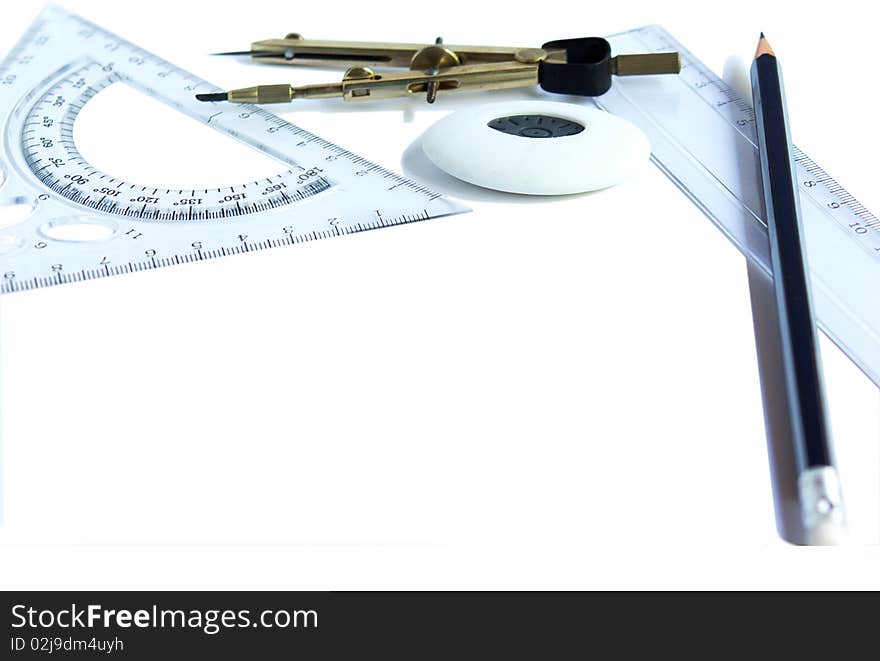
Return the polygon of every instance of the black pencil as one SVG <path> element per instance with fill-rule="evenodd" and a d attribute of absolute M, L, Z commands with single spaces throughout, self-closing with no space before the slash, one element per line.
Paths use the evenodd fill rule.
<path fill-rule="evenodd" d="M 764 196 L 770 241 L 770 249 L 785 376 L 797 466 L 802 516 L 808 543 L 831 544 L 844 525 L 839 483 L 833 462 L 816 328 L 812 307 L 795 169 L 791 147 L 789 124 L 780 69 L 775 54 L 762 32 L 751 71 L 752 90 L 756 117 Z"/>

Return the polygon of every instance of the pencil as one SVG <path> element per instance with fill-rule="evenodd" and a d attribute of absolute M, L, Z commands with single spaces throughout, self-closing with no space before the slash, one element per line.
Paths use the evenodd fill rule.
<path fill-rule="evenodd" d="M 833 461 L 816 327 L 812 306 L 799 200 L 781 72 L 774 51 L 762 32 L 751 70 L 751 78 L 766 212 L 783 362 L 796 461 L 802 520 L 808 544 L 834 544 L 845 528 L 840 487 Z"/>

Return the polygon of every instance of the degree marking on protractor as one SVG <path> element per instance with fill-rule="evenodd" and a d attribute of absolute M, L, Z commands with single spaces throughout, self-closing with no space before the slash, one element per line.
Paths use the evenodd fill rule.
<path fill-rule="evenodd" d="M 193 89 L 217 89 L 213 85 L 63 9 L 50 6 L 20 41 L 13 54 L 29 60 L 26 65 L 7 55 L 0 67 L 17 78 L 12 85 L 0 84 L 0 105 L 12 111 L 2 137 L 13 166 L 3 192 L 33 201 L 35 215 L 0 238 L 21 240 L 21 247 L 3 256 L 0 272 L 0 291 L 5 293 L 134 272 L 312 241 L 456 214 L 467 209 L 422 185 L 254 106 L 226 104 L 222 110 L 194 101 Z M 280 161 L 281 175 L 247 180 L 233 187 L 168 189 L 151 186 L 149 181 L 127 181 L 90 165 L 74 144 L 74 126 L 78 111 L 116 79 L 208 126 Z M 121 201 L 140 197 L 187 198 L 235 195 L 243 191 L 247 198 L 225 202 L 218 216 L 190 222 L 206 204 L 173 208 L 187 217 L 171 223 L 156 214 L 157 203 Z M 277 209 L 254 210 L 240 223 L 226 221 L 227 215 L 244 208 L 255 194 L 283 182 L 289 185 L 271 193 L 283 202 Z M 50 227 L 79 226 L 70 236 L 79 237 L 91 221 L 114 232 L 111 236 L 63 239 L 48 235 Z M 292 204 L 297 190 L 308 196 L 303 204 Z M 84 83 L 76 87 L 78 74 L 86 74 Z M 52 122 L 48 128 L 42 121 L 47 115 Z"/>
<path fill-rule="evenodd" d="M 112 183 L 119 180 L 91 166 L 79 153 L 73 138 L 73 126 L 77 115 L 88 101 L 109 85 L 122 80 L 120 74 L 103 71 L 100 63 L 90 63 L 66 75 L 34 102 L 25 120 L 21 138 L 25 159 L 33 174 L 50 190 L 79 205 L 108 214 L 153 221 L 192 221 L 226 219 L 279 208 L 298 202 L 329 189 L 331 184 L 319 172 L 303 168 L 304 174 L 297 174 L 289 170 L 274 176 L 262 190 L 246 191 L 248 183 L 216 189 L 216 193 L 205 191 L 201 196 L 185 194 L 195 189 L 163 189 L 146 185 L 130 184 L 130 190 L 138 189 L 140 194 L 126 195 L 119 190 L 121 183 L 113 187 L 101 184 L 105 181 Z"/>

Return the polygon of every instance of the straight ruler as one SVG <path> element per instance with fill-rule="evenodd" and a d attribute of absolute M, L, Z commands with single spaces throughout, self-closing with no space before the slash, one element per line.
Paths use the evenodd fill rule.
<path fill-rule="evenodd" d="M 600 107 L 630 120 L 647 132 L 652 146 L 652 159 L 669 177 L 750 260 L 772 274 L 763 202 L 754 113 L 750 103 L 742 98 L 660 26 L 649 26 L 608 37 L 615 52 L 655 52 L 677 50 L 682 54 L 682 70 L 679 76 L 619 78 L 609 92 L 595 100 Z M 850 358 L 880 387 L 880 221 L 801 150 L 794 149 L 817 324 Z"/>

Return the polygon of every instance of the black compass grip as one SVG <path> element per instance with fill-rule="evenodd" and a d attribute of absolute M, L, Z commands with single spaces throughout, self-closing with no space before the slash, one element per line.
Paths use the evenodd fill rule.
<path fill-rule="evenodd" d="M 539 84 L 544 90 L 555 93 L 585 96 L 600 96 L 610 89 L 612 80 L 611 73 L 611 48 L 608 41 L 599 37 L 589 37 L 553 41 L 543 44 L 542 48 L 549 51 L 556 50 L 566 50 L 568 60 L 564 63 L 541 62 L 539 66 Z"/>

